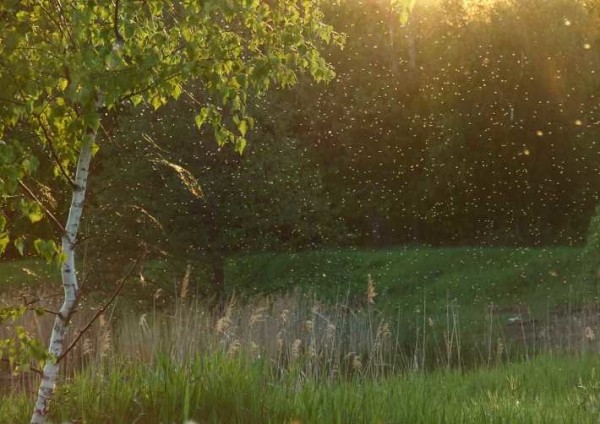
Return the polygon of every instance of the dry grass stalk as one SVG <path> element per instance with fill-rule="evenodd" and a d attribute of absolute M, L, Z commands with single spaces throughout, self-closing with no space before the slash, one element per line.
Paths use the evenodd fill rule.
<path fill-rule="evenodd" d="M 216 321 L 209 308 L 192 300 L 179 306 L 175 313 L 155 310 L 143 315 L 123 313 L 117 326 L 104 315 L 86 336 L 80 349 L 68 358 L 66 373 L 70 373 L 109 354 L 150 363 L 161 353 L 183 363 L 196 356 L 213 354 L 217 352 L 251 360 L 260 360 L 270 364 L 283 376 L 298 372 L 306 379 L 334 379 L 358 372 L 362 375 L 379 376 L 412 368 L 421 370 L 436 353 L 441 359 L 439 365 L 460 366 L 460 329 L 457 304 L 449 303 L 447 324 L 428 319 L 424 314 L 409 323 L 397 321 L 394 325 L 374 308 L 352 308 L 346 304 L 329 305 L 319 303 L 297 293 L 270 298 L 254 298 L 251 304 L 241 304 L 234 298 L 228 303 L 221 318 Z M 589 308 L 568 319 L 559 317 L 538 326 L 537 337 L 544 340 L 545 349 L 565 349 L 569 346 L 578 346 L 581 351 L 600 350 L 600 341 L 595 338 L 595 332 L 600 326 L 600 316 L 596 309 Z M 491 360 L 503 361 L 513 354 L 515 343 L 522 343 L 522 337 L 511 339 L 502 333 L 506 328 L 496 324 L 497 332 L 488 334 L 480 344 L 485 347 L 491 339 Z M 29 315 L 19 322 L 34 334 L 45 338 L 51 329 L 51 321 L 47 316 L 37 320 Z M 416 323 L 433 329 L 426 333 L 422 331 L 418 344 L 403 344 L 401 337 L 407 325 Z M 369 278 L 367 299 L 374 302 L 376 294 L 373 279 Z M 431 348 L 438 327 L 442 337 L 437 351 Z M 87 320 L 85 314 L 75 314 L 74 327 Z M 564 329 L 567 322 L 573 327 L 573 339 L 569 340 Z M 184 276 L 179 294 L 189 296 L 188 289 L 184 290 Z M 426 359 L 422 342 L 429 343 Z M 521 324 L 519 334 L 524 332 Z"/>
<path fill-rule="evenodd" d="M 188 264 L 186 268 L 186 271 L 183 278 L 181 282 L 180 297 L 181 300 L 183 301 L 187 298 L 188 294 L 189 285 L 190 281 L 192 268 L 190 264 Z"/>
<path fill-rule="evenodd" d="M 375 283 L 371 275 L 372 274 L 368 274 L 367 295 L 367 303 L 371 305 L 375 303 L 375 298 L 377 295 L 375 288 Z"/>
<path fill-rule="evenodd" d="M 295 339 L 292 345 L 291 352 L 291 357 L 292 361 L 297 361 L 299 358 L 301 354 L 302 340 L 300 339 Z"/>

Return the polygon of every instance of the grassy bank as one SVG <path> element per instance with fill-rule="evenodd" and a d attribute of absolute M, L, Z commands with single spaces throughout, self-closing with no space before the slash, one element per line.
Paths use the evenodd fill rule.
<path fill-rule="evenodd" d="M 346 297 L 349 293 L 351 298 L 364 292 L 369 274 L 376 282 L 382 301 L 401 309 L 421 304 L 424 297 L 428 298 L 432 308 L 445 303 L 449 296 L 464 305 L 498 303 L 506 304 L 523 303 L 529 304 L 546 303 L 549 298 L 558 303 L 587 298 L 597 296 L 598 287 L 588 281 L 581 281 L 582 271 L 581 249 L 566 247 L 530 248 L 496 247 L 491 248 L 469 247 L 435 248 L 431 247 L 403 247 L 387 250 L 344 250 L 316 251 L 291 254 L 264 254 L 239 256 L 229 260 L 227 271 L 227 280 L 230 286 L 259 292 L 285 290 L 296 287 L 311 288 L 320 294 L 332 298 Z"/>
<path fill-rule="evenodd" d="M 278 292 L 298 288 L 315 293 L 320 297 L 357 306 L 366 305 L 365 293 L 369 276 L 375 284 L 377 295 L 377 308 L 396 319 L 409 323 L 407 333 L 413 334 L 424 327 L 426 322 L 449 326 L 451 320 L 459 320 L 464 334 L 479 339 L 485 336 L 487 326 L 494 325 L 502 327 L 509 322 L 525 324 L 527 328 L 512 328 L 508 332 L 532 332 L 531 324 L 570 319 L 575 312 L 598 305 L 599 280 L 585 273 L 585 265 L 580 248 L 560 247 L 534 248 L 489 248 L 465 247 L 443 248 L 421 247 L 403 247 L 394 249 L 370 251 L 362 250 L 323 251 L 281 255 L 262 254 L 241 256 L 230 260 L 227 270 L 227 281 L 238 290 L 243 290 L 253 293 Z"/>
<path fill-rule="evenodd" d="M 43 260 L 37 259 L 21 259 L 23 260 L 8 261 L 0 262 L 0 293 L 15 287 L 32 287 L 36 285 L 42 285 L 47 286 L 59 279 L 60 275 L 57 269 L 53 266 L 47 265 Z"/>
<path fill-rule="evenodd" d="M 400 247 L 380 250 L 323 250 L 286 254 L 258 254 L 233 256 L 227 260 L 225 272 L 227 289 L 231 292 L 260 294 L 279 293 L 299 290 L 316 294 L 318 298 L 362 304 L 369 275 L 376 284 L 379 306 L 404 311 L 422 308 L 424 300 L 428 309 L 434 313 L 444 311 L 449 300 L 469 308 L 477 307 L 482 310 L 491 303 L 505 306 L 522 304 L 539 309 L 544 307 L 597 301 L 600 295 L 600 280 L 585 275 L 581 248 L 563 247 L 528 248 L 502 247 L 453 247 L 449 248 L 419 247 Z M 38 260 L 24 260 L 0 263 L 0 289 L 22 284 L 31 285 L 57 279 L 59 274 Z M 162 262 L 150 261 L 145 266 L 144 275 L 150 283 L 149 292 L 161 287 L 163 294 L 171 292 L 186 271 L 186 264 L 173 259 Z M 210 276 L 201 264 L 192 262 L 192 280 L 199 286 L 208 285 Z"/>

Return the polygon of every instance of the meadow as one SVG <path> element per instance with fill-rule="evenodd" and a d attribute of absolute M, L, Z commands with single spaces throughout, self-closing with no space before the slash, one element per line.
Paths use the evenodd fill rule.
<path fill-rule="evenodd" d="M 227 281 L 234 287 L 222 312 L 211 311 L 196 293 L 200 290 L 193 264 L 177 269 L 162 263 L 149 264 L 145 271 L 149 302 L 138 303 L 140 281 L 130 281 L 130 287 L 80 341 L 63 366 L 64 379 L 52 408 L 53 422 L 176 423 L 184 421 L 258 423 L 394 423 L 481 422 L 582 423 L 600 420 L 600 385 L 597 333 L 600 329 L 594 278 L 584 275 L 580 248 L 432 248 L 428 247 L 372 251 L 347 250 L 233 257 L 227 264 Z M 35 290 L 52 303 L 50 283 L 57 277 L 36 261 L 2 263 L 4 303 Z M 30 371 L 17 375 L 1 374 L 0 416 L 3 422 L 26 422 L 38 376 Z M 31 313 L 18 323 L 44 339 L 49 333 L 49 318 Z M 73 320 L 73 331 L 88 322 L 95 297 L 91 294 Z"/>

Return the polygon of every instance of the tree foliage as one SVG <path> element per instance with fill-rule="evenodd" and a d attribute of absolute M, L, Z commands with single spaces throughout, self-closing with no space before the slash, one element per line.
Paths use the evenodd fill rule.
<path fill-rule="evenodd" d="M 5 89 L 0 99 L 0 132 L 3 141 L 0 145 L 0 191 L 3 195 L 3 211 L 19 210 L 33 222 L 42 218 L 39 203 L 16 195 L 19 191 L 19 182 L 35 173 L 41 160 L 51 158 L 55 175 L 68 181 L 77 153 L 86 134 L 99 129 L 108 115 L 119 113 L 119 107 L 129 107 L 145 103 L 155 109 L 182 95 L 186 81 L 194 81 L 203 89 L 197 100 L 196 125 L 210 124 L 218 144 L 233 143 L 238 151 L 242 151 L 246 143 L 246 133 L 254 124 L 247 112 L 248 98 L 273 86 L 288 86 L 296 83 L 298 72 L 305 71 L 317 80 L 331 79 L 333 73 L 316 48 L 316 43 L 340 39 L 324 22 L 317 2 L 280 1 L 271 3 L 255 1 L 185 1 L 169 3 L 152 1 L 136 2 L 105 3 L 34 1 L 6 1 L 0 7 L 1 42 L 0 83 Z M 6 216 L 0 222 L 1 246 L 7 246 Z M 44 154 L 36 154 L 31 146 L 40 143 Z M 222 115 L 225 109 L 229 118 L 226 123 Z"/>
<path fill-rule="evenodd" d="M 140 2 L 112 2 L 8 0 L 0 4 L 0 84 L 3 88 L 0 105 L 0 255 L 11 241 L 8 218 L 18 212 L 34 224 L 46 216 L 55 226 L 61 240 L 61 247 L 53 240 L 36 239 L 32 245 L 38 253 L 61 264 L 64 301 L 55 317 L 48 353 L 51 359 L 45 361 L 32 422 L 43 423 L 59 372 L 59 362 L 68 351 L 64 344 L 70 318 L 76 310 L 80 292 L 76 271 L 75 255 L 92 156 L 97 152 L 110 119 L 125 109 L 148 104 L 155 110 L 183 94 L 187 83 L 194 83 L 202 89 L 196 100 L 195 126 L 210 125 L 218 145 L 231 143 L 239 153 L 245 149 L 247 131 L 253 127 L 253 119 L 247 112 L 248 100 L 273 86 L 286 87 L 295 84 L 299 73 L 305 72 L 317 81 L 330 79 L 334 72 L 318 52 L 318 44 L 341 40 L 331 27 L 323 23 L 318 1 L 280 0 L 268 3 L 255 0 L 205 1 L 185 0 L 174 2 L 151 0 Z M 41 163 L 45 163 L 72 193 L 65 226 L 39 195 L 30 188 Z M 26 250 L 24 240 L 12 234 L 14 246 L 19 252 Z M 180 165 L 172 164 L 183 179 L 191 177 Z M 11 345 L 3 343 L 0 348 L 11 350 Z"/>

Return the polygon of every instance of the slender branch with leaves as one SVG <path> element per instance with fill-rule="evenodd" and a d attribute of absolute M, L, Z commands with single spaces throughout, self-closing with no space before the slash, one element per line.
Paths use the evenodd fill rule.
<path fill-rule="evenodd" d="M 56 315 L 47 353 L 39 354 L 44 363 L 41 383 L 31 423 L 45 422 L 59 373 L 60 360 L 69 349 L 64 344 L 70 319 L 77 307 L 80 288 L 77 276 L 75 256 L 91 161 L 102 142 L 101 124 L 106 115 L 120 108 L 150 107 L 156 109 L 179 97 L 191 81 L 201 87 L 204 94 L 195 118 L 195 125 L 212 127 L 215 140 L 221 145 L 231 143 L 240 154 L 246 145 L 246 135 L 255 123 L 247 111 L 248 102 L 275 86 L 292 86 L 303 72 L 317 81 L 329 80 L 335 75 L 318 50 L 319 43 L 342 43 L 342 38 L 324 23 L 318 0 L 280 0 L 269 2 L 254 0 L 222 0 L 165 2 L 161 0 L 138 2 L 95 2 L 42 0 L 2 1 L 0 9 L 0 85 L 4 88 L 0 107 L 0 197 L 0 252 L 20 240 L 19 250 L 29 247 L 48 259 L 60 263 L 64 296 L 63 303 Z M 33 222 L 45 217 L 59 222 L 26 187 L 46 158 L 36 152 L 46 150 L 56 176 L 62 176 L 62 188 L 71 191 L 71 201 L 59 244 L 56 240 L 21 241 L 13 231 L 7 217 L 19 211 Z M 224 109 L 232 119 L 223 119 Z"/>

